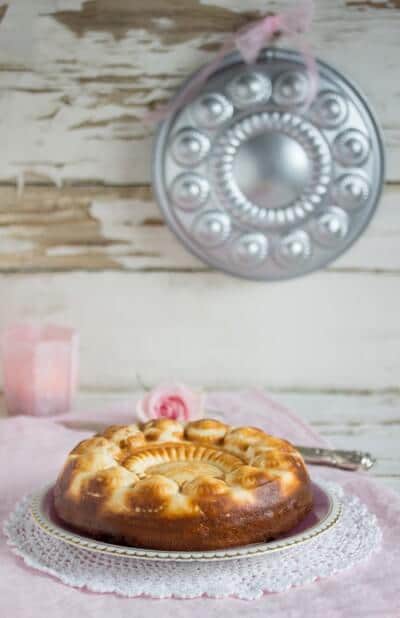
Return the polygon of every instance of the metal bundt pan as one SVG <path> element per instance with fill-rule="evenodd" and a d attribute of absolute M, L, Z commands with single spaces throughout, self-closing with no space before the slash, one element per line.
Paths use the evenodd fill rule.
<path fill-rule="evenodd" d="M 250 279 L 272 281 L 297 277 L 326 266 L 349 248 L 362 233 L 374 213 L 381 193 L 384 175 L 384 151 L 379 127 L 364 98 L 353 84 L 327 64 L 318 60 L 319 78 L 318 92 L 311 106 L 306 103 L 310 85 L 301 56 L 296 52 L 279 49 L 264 49 L 255 65 L 245 65 L 237 52 L 227 56 L 219 70 L 211 76 L 195 98 L 165 120 L 159 128 L 154 147 L 153 184 L 158 202 L 169 226 L 186 247 L 206 264 L 230 274 Z"/>

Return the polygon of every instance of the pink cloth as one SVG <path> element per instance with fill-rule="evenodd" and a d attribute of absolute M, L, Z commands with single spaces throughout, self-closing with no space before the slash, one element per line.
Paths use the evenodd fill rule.
<path fill-rule="evenodd" d="M 311 616 L 330 618 L 400 618 L 400 499 L 398 495 L 370 480 L 367 474 L 355 474 L 320 468 L 317 474 L 340 482 L 346 490 L 358 495 L 377 516 L 384 535 L 383 548 L 371 560 L 352 571 L 280 594 L 268 594 L 256 601 L 196 599 L 192 600 L 157 600 L 140 598 L 130 599 L 108 594 L 95 594 L 68 587 L 51 577 L 26 567 L 8 548 L 2 533 L 0 543 L 0 616 L 7 618 L 129 618 L 137 617 L 157 618 L 161 615 L 165 618 L 218 618 L 222 615 L 271 618 L 305 618 Z M 67 429 L 58 423 L 59 419 L 15 417 L 0 421 L 0 485 L 1 489 L 0 518 L 2 523 L 16 502 L 24 495 L 54 479 L 68 452 L 77 441 L 87 436 L 87 432 Z M 303 445 L 324 445 L 319 435 L 297 416 L 258 391 L 216 394 L 209 397 L 208 408 L 224 410 L 232 424 L 258 425 L 271 432 Z M 125 406 L 102 414 L 69 415 L 69 418 L 83 418 L 113 423 L 133 421 Z"/>

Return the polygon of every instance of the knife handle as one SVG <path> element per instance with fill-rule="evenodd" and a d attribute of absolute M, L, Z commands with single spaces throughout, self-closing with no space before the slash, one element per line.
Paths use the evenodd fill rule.
<path fill-rule="evenodd" d="M 348 470 L 357 470 L 361 469 L 368 470 L 375 464 L 376 460 L 369 453 L 356 450 L 352 451 L 348 450 L 334 450 L 322 448 L 306 447 L 297 447 L 307 463 L 330 466 Z"/>

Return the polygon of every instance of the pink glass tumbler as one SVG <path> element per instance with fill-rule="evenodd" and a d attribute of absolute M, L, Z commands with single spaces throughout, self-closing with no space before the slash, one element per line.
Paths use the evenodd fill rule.
<path fill-rule="evenodd" d="M 74 329 L 52 325 L 43 325 L 26 323 L 13 325 L 7 328 L 2 337 L 2 353 L 3 385 L 8 413 L 12 415 L 20 414 L 38 416 L 48 416 L 68 412 L 71 408 L 72 400 L 77 388 L 79 352 L 79 335 Z"/>

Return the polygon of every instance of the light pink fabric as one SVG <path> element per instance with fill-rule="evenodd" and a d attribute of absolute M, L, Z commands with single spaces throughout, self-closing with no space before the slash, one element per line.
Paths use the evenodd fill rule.
<path fill-rule="evenodd" d="M 228 615 L 232 618 L 307 618 L 311 616 L 329 618 L 400 618 L 400 499 L 398 495 L 374 482 L 365 474 L 355 474 L 319 468 L 318 475 L 341 482 L 346 489 L 358 495 L 378 517 L 384 535 L 383 550 L 355 571 L 349 572 L 280 594 L 269 594 L 256 601 L 198 599 L 194 600 L 176 600 L 128 599 L 109 594 L 104 595 L 85 592 L 68 587 L 48 576 L 28 568 L 6 546 L 3 533 L 0 540 L 0 617 L 9 618 L 157 618 L 161 615 L 165 618 L 217 618 Z M 66 429 L 58 423 L 60 416 L 54 419 L 15 417 L 0 421 L 0 486 L 1 490 L 0 517 L 1 523 L 19 498 L 55 478 L 68 450 L 79 440 L 87 436 L 87 432 Z M 252 392 L 215 394 L 208 398 L 208 408 L 224 410 L 233 424 L 259 425 L 271 432 L 299 443 L 311 445 L 323 444 L 318 435 L 297 416 L 257 390 Z M 121 405 L 121 413 L 114 407 L 112 412 L 69 416 L 114 423 L 133 421 L 125 405 Z"/>

